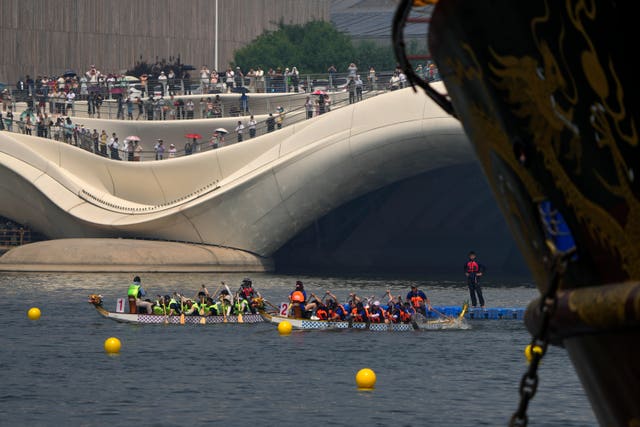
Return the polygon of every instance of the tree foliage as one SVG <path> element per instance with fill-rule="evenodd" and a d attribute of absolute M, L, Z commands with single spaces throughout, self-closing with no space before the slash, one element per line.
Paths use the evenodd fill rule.
<path fill-rule="evenodd" d="M 277 30 L 265 32 L 248 45 L 236 51 L 234 55 L 234 66 L 238 65 L 246 72 L 250 67 L 255 69 L 259 66 L 265 70 L 296 66 L 301 73 L 325 73 L 331 64 L 335 65 L 339 72 L 345 72 L 349 64 L 353 62 L 362 70 L 368 70 L 368 66 L 373 66 L 378 70 L 395 68 L 395 59 L 390 46 L 380 46 L 372 42 L 360 42 L 355 47 L 349 36 L 340 32 L 330 23 L 322 21 L 312 21 L 302 25 L 289 25 L 279 24 Z"/>
<path fill-rule="evenodd" d="M 333 63 L 342 65 L 344 63 L 348 64 L 352 59 L 353 48 L 349 37 L 337 31 L 331 24 L 321 21 L 312 21 L 302 25 L 286 25 L 280 23 L 277 30 L 265 32 L 250 44 L 236 51 L 234 57 L 234 64 L 244 69 L 261 67 L 266 70 L 296 66 L 301 72 L 312 73 L 326 72 L 327 68 Z"/>

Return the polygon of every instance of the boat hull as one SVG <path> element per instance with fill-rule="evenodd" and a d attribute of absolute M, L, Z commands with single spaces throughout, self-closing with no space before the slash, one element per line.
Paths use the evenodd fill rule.
<path fill-rule="evenodd" d="M 104 317 L 121 323 L 144 324 L 174 324 L 197 325 L 207 325 L 229 323 L 261 323 L 264 321 L 261 315 L 257 314 L 244 314 L 240 317 L 236 315 L 224 316 L 187 316 L 173 315 L 169 316 L 150 314 L 134 314 L 110 312 L 99 306 L 95 306 L 99 314 Z"/>
<path fill-rule="evenodd" d="M 290 323 L 293 329 L 302 330 L 343 330 L 348 329 L 378 331 L 383 332 L 407 332 L 417 330 L 469 329 L 469 325 L 465 320 L 463 315 L 455 318 L 451 318 L 436 320 L 429 320 L 421 322 L 403 323 L 383 323 L 315 320 L 310 319 L 292 318 L 259 311 L 265 321 L 277 325 L 285 321 Z"/>

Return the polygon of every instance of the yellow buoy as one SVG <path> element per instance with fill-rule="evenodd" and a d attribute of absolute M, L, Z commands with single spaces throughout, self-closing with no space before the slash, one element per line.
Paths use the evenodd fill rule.
<path fill-rule="evenodd" d="M 41 317 L 41 313 L 40 309 L 36 307 L 33 307 L 28 310 L 28 318 L 31 320 L 37 320 Z"/>
<path fill-rule="evenodd" d="M 531 345 L 527 345 L 524 352 L 527 362 L 531 362 L 533 358 L 533 354 L 535 353 L 536 354 L 541 355 L 543 351 L 541 347 L 536 345 L 532 347 Z"/>
<path fill-rule="evenodd" d="M 374 371 L 368 368 L 363 368 L 357 372 L 355 379 L 356 379 L 356 384 L 359 390 L 371 390 L 374 388 L 376 381 L 376 375 Z"/>
<path fill-rule="evenodd" d="M 121 343 L 119 339 L 114 337 L 109 337 L 111 338 L 106 339 L 104 343 L 104 348 L 107 353 L 112 354 L 119 353 L 119 352 L 121 348 Z"/>
<path fill-rule="evenodd" d="M 278 332 L 282 335 L 289 335 L 292 331 L 292 326 L 290 322 L 286 321 L 283 321 L 278 324 Z"/>

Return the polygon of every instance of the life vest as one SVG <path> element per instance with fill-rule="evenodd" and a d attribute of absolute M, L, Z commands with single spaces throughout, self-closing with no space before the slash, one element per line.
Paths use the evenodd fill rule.
<path fill-rule="evenodd" d="M 204 304 L 202 306 L 204 315 L 205 314 L 210 313 L 210 314 L 215 315 L 219 315 L 221 314 L 220 307 L 220 303 L 215 303 L 210 305 Z"/>
<path fill-rule="evenodd" d="M 474 260 L 470 261 L 468 261 L 466 265 L 466 272 L 469 273 L 478 273 L 480 269 L 479 264 Z"/>
<path fill-rule="evenodd" d="M 216 310 L 218 315 L 224 315 L 229 313 L 229 309 L 231 306 L 226 299 L 223 298 L 221 301 L 210 307 L 215 307 Z"/>
<path fill-rule="evenodd" d="M 424 301 L 422 297 L 418 295 L 416 295 L 411 297 L 411 303 L 413 307 L 420 307 L 422 302 Z"/>
<path fill-rule="evenodd" d="M 131 284 L 128 289 L 128 296 L 131 297 L 138 298 L 139 292 L 141 285 Z"/>
<path fill-rule="evenodd" d="M 400 320 L 404 323 L 405 323 L 409 322 L 411 318 L 411 314 L 404 310 L 400 310 Z"/>
<path fill-rule="evenodd" d="M 300 291 L 294 291 L 291 295 L 291 300 L 295 302 L 299 302 L 301 303 L 305 301 L 305 299 L 304 294 Z"/>
<path fill-rule="evenodd" d="M 234 308 L 235 314 L 243 313 L 245 312 L 248 305 L 245 299 L 242 300 L 236 301 L 235 305 L 234 303 Z"/>
<path fill-rule="evenodd" d="M 153 306 L 153 313 L 157 315 L 161 315 L 164 314 L 164 311 L 162 306 L 157 304 Z"/>
<path fill-rule="evenodd" d="M 179 311 L 179 307 L 177 301 L 173 298 L 171 298 L 168 305 L 167 306 L 167 313 L 169 313 L 173 305 L 175 311 L 177 312 Z"/>
<path fill-rule="evenodd" d="M 375 308 L 370 312 L 369 311 L 368 316 L 371 322 L 376 323 L 381 323 L 383 318 L 383 317 L 382 313 L 380 309 L 375 309 Z"/>
<path fill-rule="evenodd" d="M 316 311 L 316 316 L 321 320 L 327 320 L 328 318 L 328 312 L 326 309 L 322 308 L 318 308 Z"/>

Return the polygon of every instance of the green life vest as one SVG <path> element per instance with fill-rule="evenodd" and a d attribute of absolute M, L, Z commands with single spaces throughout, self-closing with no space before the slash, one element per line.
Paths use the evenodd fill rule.
<path fill-rule="evenodd" d="M 244 313 L 247 306 L 247 301 L 243 299 L 244 300 L 238 300 L 234 305 L 234 310 L 235 314 Z"/>
<path fill-rule="evenodd" d="M 132 284 L 131 284 L 128 289 L 128 296 L 131 297 L 138 298 L 139 291 L 141 286 L 140 285 Z"/>
<path fill-rule="evenodd" d="M 220 315 L 220 308 L 219 303 L 215 303 L 210 305 L 205 308 L 205 312 L 210 311 L 214 313 L 216 315 Z"/>

